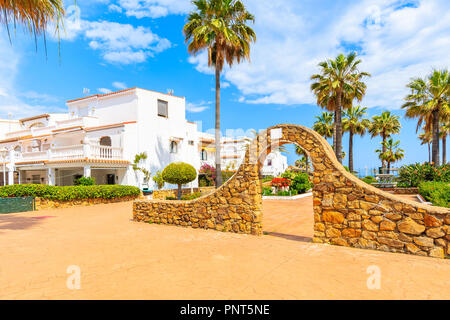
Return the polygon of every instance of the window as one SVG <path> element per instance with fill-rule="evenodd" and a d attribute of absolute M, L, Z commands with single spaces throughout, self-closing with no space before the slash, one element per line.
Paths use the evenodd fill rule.
<path fill-rule="evenodd" d="M 105 136 L 100 138 L 100 145 L 103 146 L 112 146 L 111 138 L 109 136 Z"/>
<path fill-rule="evenodd" d="M 204 149 L 202 149 L 201 154 L 200 153 L 201 159 L 202 161 L 206 161 L 207 159 L 207 151 Z"/>
<path fill-rule="evenodd" d="M 272 166 L 272 160 L 270 159 L 268 159 L 267 164 L 268 166 Z"/>
<path fill-rule="evenodd" d="M 194 141 L 193 140 L 189 140 L 188 143 L 189 145 L 193 146 L 194 145 Z"/>
<path fill-rule="evenodd" d="M 165 117 L 167 118 L 168 116 L 168 101 L 158 100 L 158 116 Z"/>
<path fill-rule="evenodd" d="M 177 153 L 178 151 L 178 145 L 176 141 L 171 141 L 170 146 L 170 153 Z"/>

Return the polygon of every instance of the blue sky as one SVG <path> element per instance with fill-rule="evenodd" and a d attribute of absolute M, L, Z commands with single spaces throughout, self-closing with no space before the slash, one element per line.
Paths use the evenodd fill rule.
<path fill-rule="evenodd" d="M 312 126 L 315 117 L 322 112 L 314 103 L 314 98 L 309 89 L 310 75 L 318 71 L 317 63 L 341 52 L 357 51 L 363 61 L 360 68 L 373 74 L 367 82 L 367 94 L 361 105 L 369 108 L 368 117 L 389 110 L 403 117 L 400 107 L 407 92 L 405 85 L 411 77 L 424 76 L 434 68 L 448 68 L 450 63 L 450 4 L 447 0 L 397 1 L 383 0 L 349 1 L 277 0 L 243 0 L 248 8 L 256 17 L 255 29 L 258 40 L 252 48 L 251 62 L 225 69 L 223 74 L 222 107 L 222 128 L 227 129 L 262 129 L 278 123 L 292 123 Z M 47 36 L 47 58 L 45 54 L 42 39 L 38 39 L 38 48 L 36 53 L 34 39 L 18 29 L 10 45 L 5 28 L 0 33 L 0 118 L 6 118 L 10 112 L 14 119 L 45 112 L 65 112 L 65 101 L 83 96 L 83 88 L 88 88 L 91 94 L 102 93 L 135 86 L 163 92 L 173 88 L 175 95 L 187 97 L 189 121 L 202 121 L 203 131 L 214 127 L 214 79 L 204 53 L 192 58 L 187 52 L 182 30 L 187 14 L 192 8 L 189 0 L 78 0 L 77 10 L 73 6 L 73 1 L 66 0 L 67 14 L 65 23 L 66 31 L 61 34 L 61 61 L 58 55 L 58 42 L 55 37 Z M 404 163 L 428 160 L 427 149 L 417 141 L 415 120 L 406 120 L 402 118 L 402 133 L 393 137 L 401 141 L 401 146 L 406 152 Z M 374 151 L 378 148 L 380 139 L 355 138 L 355 168 L 377 167 L 380 163 Z M 345 134 L 343 148 L 347 150 L 348 138 Z M 291 163 L 296 159 L 292 151 L 288 156 Z"/>

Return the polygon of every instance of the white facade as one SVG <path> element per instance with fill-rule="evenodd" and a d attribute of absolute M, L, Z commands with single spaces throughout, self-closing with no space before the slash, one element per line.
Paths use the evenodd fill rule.
<path fill-rule="evenodd" d="M 230 137 L 222 137 L 221 144 L 222 170 L 237 170 L 242 162 L 247 148 L 251 141 L 251 138 L 247 137 L 240 137 L 236 138 Z M 288 168 L 287 157 L 282 155 L 280 151 L 272 151 L 266 158 L 261 172 L 263 176 L 271 175 L 274 176 L 278 176 L 284 172 Z M 215 166 L 215 140 L 214 135 L 206 133 L 199 133 L 199 147 L 201 164 L 206 163 L 212 166 Z"/>
<path fill-rule="evenodd" d="M 6 170 L 5 178 L 0 170 L 0 185 L 18 183 L 36 183 L 62 185 L 72 185 L 75 178 L 82 176 L 93 176 L 98 184 L 120 184 L 144 187 L 143 175 L 132 170 L 131 164 L 134 160 L 135 155 L 143 152 L 147 153 L 148 159 L 140 165 L 153 173 L 176 161 L 181 161 L 189 163 L 198 169 L 200 165 L 197 142 L 197 125 L 185 120 L 185 99 L 174 96 L 137 88 L 133 88 L 108 94 L 85 97 L 67 102 L 68 113 L 58 114 L 46 114 L 20 120 L 15 122 L 16 126 L 12 130 L 2 131 L 4 126 L 0 124 L 0 162 Z M 153 181 L 149 181 L 148 186 L 153 188 Z"/>
<path fill-rule="evenodd" d="M 0 185 L 21 183 L 26 184 L 33 183 L 63 186 L 74 184 L 74 180 L 82 176 L 95 178 L 97 184 L 117 184 L 156 188 L 153 180 L 145 181 L 142 173 L 131 168 L 136 154 L 147 153 L 147 159 L 138 165 L 154 174 L 173 162 L 182 161 L 190 164 L 198 170 L 203 163 L 215 165 L 214 148 L 214 136 L 206 133 L 198 132 L 197 124 L 186 120 L 185 99 L 175 96 L 138 88 L 132 88 L 112 93 L 85 97 L 67 102 L 68 112 L 43 114 L 19 120 L 0 120 Z M 224 137 L 221 144 L 222 166 L 224 170 L 237 170 L 243 160 L 247 146 L 252 139 L 246 137 Z M 263 169 L 263 175 L 278 175 L 287 168 L 287 159 L 278 152 L 270 154 Z M 197 181 L 193 181 L 190 186 L 197 187 Z M 166 188 L 176 187 L 167 184 Z"/>

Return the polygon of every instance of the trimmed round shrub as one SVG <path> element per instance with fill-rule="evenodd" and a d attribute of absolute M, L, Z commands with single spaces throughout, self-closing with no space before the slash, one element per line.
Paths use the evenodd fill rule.
<path fill-rule="evenodd" d="M 197 172 L 193 166 L 189 164 L 181 162 L 170 163 L 162 172 L 162 177 L 167 183 L 174 184 L 178 184 L 178 194 L 177 196 L 178 200 L 181 200 L 181 186 L 195 180 L 197 176 Z"/>
<path fill-rule="evenodd" d="M 90 186 L 95 185 L 95 178 L 91 177 L 80 177 L 74 181 L 74 184 L 78 186 L 78 185 L 83 186 Z"/>

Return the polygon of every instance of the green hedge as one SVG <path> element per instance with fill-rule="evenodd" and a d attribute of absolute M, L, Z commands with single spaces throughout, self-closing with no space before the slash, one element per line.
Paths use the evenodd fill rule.
<path fill-rule="evenodd" d="M 423 196 L 426 200 L 430 202 L 434 205 L 442 207 L 450 207 L 450 183 L 442 182 L 423 182 L 418 185 L 419 194 Z"/>
<path fill-rule="evenodd" d="M 15 197 L 37 197 L 46 199 L 62 201 L 86 199 L 94 199 L 98 198 L 103 199 L 111 199 L 132 196 L 139 196 L 140 192 L 139 188 L 131 186 L 113 185 L 78 186 L 54 186 L 35 184 L 28 184 L 24 185 L 11 185 L 0 187 L 0 198 Z"/>

